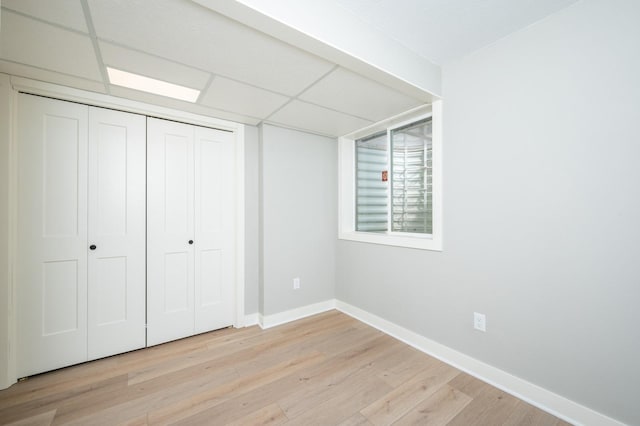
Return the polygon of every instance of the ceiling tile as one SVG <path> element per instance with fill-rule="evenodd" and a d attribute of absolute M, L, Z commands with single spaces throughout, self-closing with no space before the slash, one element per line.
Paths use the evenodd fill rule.
<path fill-rule="evenodd" d="M 4 10 L 1 17 L 0 55 L 2 59 L 47 69 L 93 80 L 102 81 L 95 54 L 90 38 L 71 31 L 62 29 Z"/>
<path fill-rule="evenodd" d="M 189 1 L 155 0 L 151 8 L 149 1 L 141 0 L 116 1 L 88 0 L 98 38 L 128 46 L 227 77 L 283 94 L 296 95 L 331 69 L 333 64 L 229 19 Z"/>
<path fill-rule="evenodd" d="M 94 81 L 55 72 L 17 63 L 0 60 L 0 72 L 11 75 L 23 77 L 80 89 L 100 93 L 106 93 L 104 84 L 102 82 Z"/>
<path fill-rule="evenodd" d="M 111 91 L 111 95 L 127 99 L 134 100 L 164 107 L 193 113 L 246 124 L 257 125 L 260 121 L 260 119 L 243 115 L 220 110 L 170 98 L 116 86 L 112 86 Z"/>
<path fill-rule="evenodd" d="M 289 100 L 290 98 L 221 77 L 216 77 L 207 91 L 202 98 L 200 103 L 209 106 L 233 112 L 241 112 L 248 115 L 256 117 L 265 118 Z"/>
<path fill-rule="evenodd" d="M 304 102 L 295 100 L 270 117 L 267 121 L 273 123 L 321 134 L 336 137 L 344 135 L 372 124 L 372 122 Z"/>
<path fill-rule="evenodd" d="M 200 90 L 204 89 L 210 77 L 209 73 L 147 54 L 120 47 L 106 42 L 99 42 L 102 59 L 105 65 L 122 70 L 173 83 Z"/>
<path fill-rule="evenodd" d="M 300 99 L 366 119 L 374 121 L 378 121 L 406 111 L 422 104 L 422 102 L 343 68 L 337 68 L 336 70 L 322 79 L 301 95 Z"/>
<path fill-rule="evenodd" d="M 73 29 L 87 33 L 88 32 L 85 17 L 82 8 L 80 0 L 57 0 L 53 1 L 33 0 L 1 0 L 2 7 L 23 13 L 37 18 Z"/>

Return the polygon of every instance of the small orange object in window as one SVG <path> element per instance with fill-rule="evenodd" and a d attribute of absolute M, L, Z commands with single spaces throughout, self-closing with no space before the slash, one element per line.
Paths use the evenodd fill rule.
<path fill-rule="evenodd" d="M 382 171 L 381 176 L 382 174 L 382 180 L 383 182 L 387 182 L 388 180 L 388 172 L 389 171 L 386 170 Z"/>

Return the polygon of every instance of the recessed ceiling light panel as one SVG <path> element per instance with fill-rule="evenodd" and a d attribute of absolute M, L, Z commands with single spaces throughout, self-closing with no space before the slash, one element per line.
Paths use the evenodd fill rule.
<path fill-rule="evenodd" d="M 196 102 L 201 91 L 195 89 L 189 88 L 160 80 L 155 79 L 132 73 L 108 67 L 107 68 L 108 75 L 111 84 L 168 97 L 190 102 Z"/>

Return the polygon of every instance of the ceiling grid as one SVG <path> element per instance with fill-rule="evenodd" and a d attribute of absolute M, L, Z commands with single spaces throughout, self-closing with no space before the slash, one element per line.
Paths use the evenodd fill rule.
<path fill-rule="evenodd" d="M 91 40 L 93 46 L 100 71 L 102 75 L 102 79 L 104 83 L 106 93 L 110 95 L 110 88 L 108 82 L 107 70 L 103 61 L 101 52 L 94 26 L 92 20 L 87 0 L 81 0 L 81 4 L 83 13 L 87 27 L 89 36 Z"/>
<path fill-rule="evenodd" d="M 386 85 L 254 29 L 189 0 L 129 0 L 125 1 L 81 0 L 1 0 L 0 72 L 113 95 L 253 125 L 265 122 L 330 136 L 339 136 L 424 104 L 424 93 L 401 92 Z M 366 22 L 384 29 L 380 19 L 383 15 L 401 26 L 415 26 L 416 22 L 433 20 L 440 13 L 452 13 L 441 1 L 393 0 L 326 0 L 336 2 L 348 13 L 357 13 Z M 195 104 L 112 85 L 108 79 L 106 66 L 202 91 Z M 576 0 L 518 0 L 527 7 L 518 24 L 531 23 L 524 18 L 533 18 Z M 402 37 L 408 34 L 418 43 L 427 45 L 417 32 L 394 33 L 387 28 L 387 35 L 409 45 Z M 487 4 L 497 7 L 510 0 L 490 0 Z M 413 16 L 400 16 L 403 11 L 414 11 Z M 494 13 L 490 19 L 509 19 Z M 459 54 L 459 48 L 449 47 L 452 53 Z M 536 8 L 532 3 L 543 4 Z"/>

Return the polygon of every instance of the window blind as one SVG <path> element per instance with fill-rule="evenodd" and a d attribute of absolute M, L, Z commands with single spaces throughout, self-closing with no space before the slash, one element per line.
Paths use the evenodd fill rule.
<path fill-rule="evenodd" d="M 388 190 L 389 182 L 382 181 L 382 172 L 388 169 L 388 161 L 387 134 L 384 132 L 356 141 L 356 231 L 383 232 L 388 230 L 388 211 L 389 195 Z"/>

